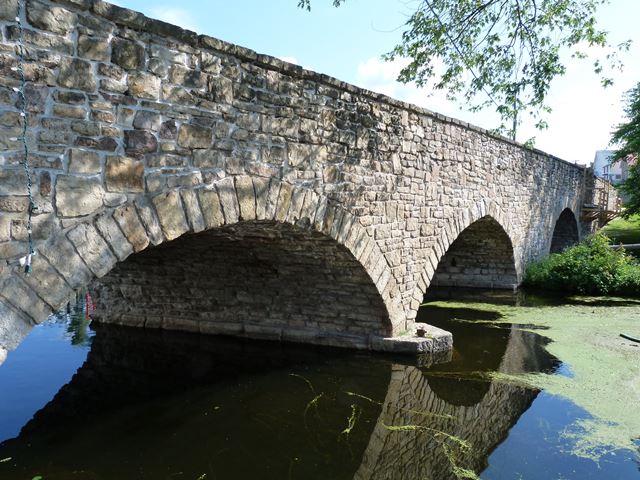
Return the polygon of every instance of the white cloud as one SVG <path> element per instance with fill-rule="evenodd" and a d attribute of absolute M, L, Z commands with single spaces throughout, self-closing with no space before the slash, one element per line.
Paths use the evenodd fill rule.
<path fill-rule="evenodd" d="M 536 136 L 536 147 L 564 159 L 584 164 L 591 163 L 596 150 L 607 148 L 613 127 L 622 121 L 622 93 L 633 86 L 640 76 L 640 68 L 629 62 L 626 70 L 617 79 L 613 87 L 603 89 L 593 72 L 591 62 L 568 62 L 567 74 L 553 82 L 547 102 L 554 110 L 546 118 L 550 126 L 548 130 L 536 130 L 532 119 L 524 118 L 518 133 L 518 140 L 523 141 Z M 414 84 L 401 84 L 395 80 L 403 67 L 408 63 L 407 59 L 386 62 L 377 58 L 370 58 L 358 64 L 356 80 L 357 85 L 421 107 L 489 129 L 495 128 L 499 123 L 499 117 L 490 109 L 480 112 L 469 112 L 461 105 L 447 99 L 444 92 L 418 87 Z M 640 49 L 637 45 L 634 49 L 640 54 Z M 627 58 L 634 58 L 633 51 Z"/>
<path fill-rule="evenodd" d="M 418 87 L 415 83 L 404 84 L 396 81 L 401 70 L 410 63 L 408 59 L 399 59 L 389 62 L 373 57 L 359 63 L 357 70 L 357 85 L 370 90 L 387 95 L 393 98 L 417 105 L 436 112 L 451 116 L 476 124 L 483 117 L 461 110 L 457 104 L 447 99 L 444 91 Z"/>
<path fill-rule="evenodd" d="M 151 17 L 164 21 L 171 24 L 179 26 L 186 29 L 198 32 L 202 30 L 199 26 L 198 20 L 194 17 L 192 13 L 185 9 L 168 6 L 158 6 L 151 9 L 150 14 Z"/>

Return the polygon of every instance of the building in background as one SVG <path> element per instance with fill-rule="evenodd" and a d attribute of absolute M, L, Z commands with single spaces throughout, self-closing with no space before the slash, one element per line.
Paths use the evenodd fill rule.
<path fill-rule="evenodd" d="M 617 184 L 621 183 L 627 179 L 628 175 L 629 166 L 636 162 L 632 156 L 613 162 L 614 150 L 597 150 L 592 166 L 595 175 L 609 181 L 613 184 Z"/>

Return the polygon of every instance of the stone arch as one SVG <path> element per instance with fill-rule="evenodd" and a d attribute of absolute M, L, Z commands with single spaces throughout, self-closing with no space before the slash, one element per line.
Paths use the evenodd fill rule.
<path fill-rule="evenodd" d="M 441 263 L 452 246 L 468 228 L 482 220 L 485 226 L 494 229 L 497 233 L 502 245 L 509 250 L 508 266 L 510 282 L 507 287 L 511 288 L 519 283 L 519 274 L 521 266 L 514 247 L 515 242 L 511 239 L 516 238 L 510 228 L 510 224 L 500 207 L 494 201 L 484 201 L 471 208 L 459 209 L 455 215 L 445 220 L 445 225 L 441 228 L 438 242 L 433 245 L 427 255 L 425 265 L 411 301 L 409 316 L 413 320 L 428 288 L 430 286 Z M 498 282 L 493 282 L 496 284 L 487 286 L 498 287 Z"/>
<path fill-rule="evenodd" d="M 38 253 L 34 258 L 32 275 L 26 276 L 16 267 L 5 282 L 0 300 L 0 308 L 26 323 L 34 324 L 43 321 L 52 312 L 62 307 L 77 289 L 105 276 L 117 265 L 133 254 L 185 237 L 219 229 L 229 228 L 248 223 L 286 226 L 283 236 L 291 231 L 302 232 L 314 237 L 328 239 L 340 252 L 341 257 L 360 267 L 370 288 L 378 294 L 382 325 L 368 336 L 358 331 L 359 340 L 350 337 L 350 330 L 344 332 L 344 345 L 368 348 L 373 336 L 395 335 L 404 328 L 404 315 L 399 303 L 399 289 L 387 263 L 378 246 L 356 217 L 326 197 L 309 190 L 279 180 L 242 175 L 226 177 L 213 183 L 196 187 L 171 189 L 155 196 L 139 195 L 133 200 L 75 225 L 37 249 Z M 322 331 L 313 338 L 301 331 L 301 338 L 287 335 L 286 339 L 316 343 L 341 344 L 340 338 L 322 338 Z M 350 313 L 345 311 L 335 322 L 367 323 L 358 314 L 357 307 L 350 307 Z"/>
<path fill-rule="evenodd" d="M 580 238 L 579 234 L 578 221 L 575 215 L 571 209 L 567 207 L 558 215 L 555 224 L 551 239 L 551 243 L 549 249 L 550 253 L 558 253 L 571 246 L 579 242 Z"/>

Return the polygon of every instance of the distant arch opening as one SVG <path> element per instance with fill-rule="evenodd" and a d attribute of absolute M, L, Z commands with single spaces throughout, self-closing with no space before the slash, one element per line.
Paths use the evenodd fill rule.
<path fill-rule="evenodd" d="M 518 281 L 512 244 L 509 237 L 500 224 L 490 216 L 485 216 L 478 220 L 462 231 L 455 241 L 451 244 L 445 255 L 441 258 L 431 283 L 432 286 L 457 287 L 492 288 L 500 289 L 505 288 L 511 289 L 517 287 Z"/>
<path fill-rule="evenodd" d="M 556 222 L 553 233 L 550 250 L 550 253 L 558 253 L 579 242 L 579 235 L 577 221 L 575 216 L 571 209 L 565 208 L 561 213 Z"/>
<path fill-rule="evenodd" d="M 96 300 L 96 316 L 99 321 L 133 326 L 245 336 L 249 337 L 366 348 L 368 335 L 389 335 L 390 321 L 383 300 L 365 269 L 346 248 L 324 234 L 298 226 L 271 221 L 245 221 L 195 234 L 186 234 L 177 239 L 132 255 L 102 278 L 93 282 L 91 292 Z"/>

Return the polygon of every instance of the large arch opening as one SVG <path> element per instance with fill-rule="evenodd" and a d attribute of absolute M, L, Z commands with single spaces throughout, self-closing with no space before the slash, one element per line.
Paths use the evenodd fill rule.
<path fill-rule="evenodd" d="M 343 246 L 330 237 L 313 230 L 275 221 L 243 221 L 195 234 L 186 234 L 174 240 L 132 255 L 90 286 L 96 305 L 96 317 L 99 321 L 126 325 L 242 336 L 366 348 L 369 336 L 390 335 L 390 325 L 387 310 L 375 285 L 359 261 Z"/>
<path fill-rule="evenodd" d="M 571 209 L 565 208 L 561 213 L 556 222 L 553 233 L 551 242 L 550 253 L 558 253 L 579 242 L 579 235 L 577 221 L 575 216 Z"/>
<path fill-rule="evenodd" d="M 431 286 L 450 287 L 460 287 L 510 289 L 517 287 L 518 280 L 512 243 L 509 237 L 501 225 L 492 216 L 484 216 L 462 231 L 440 260 L 438 266 L 431 282 Z"/>

